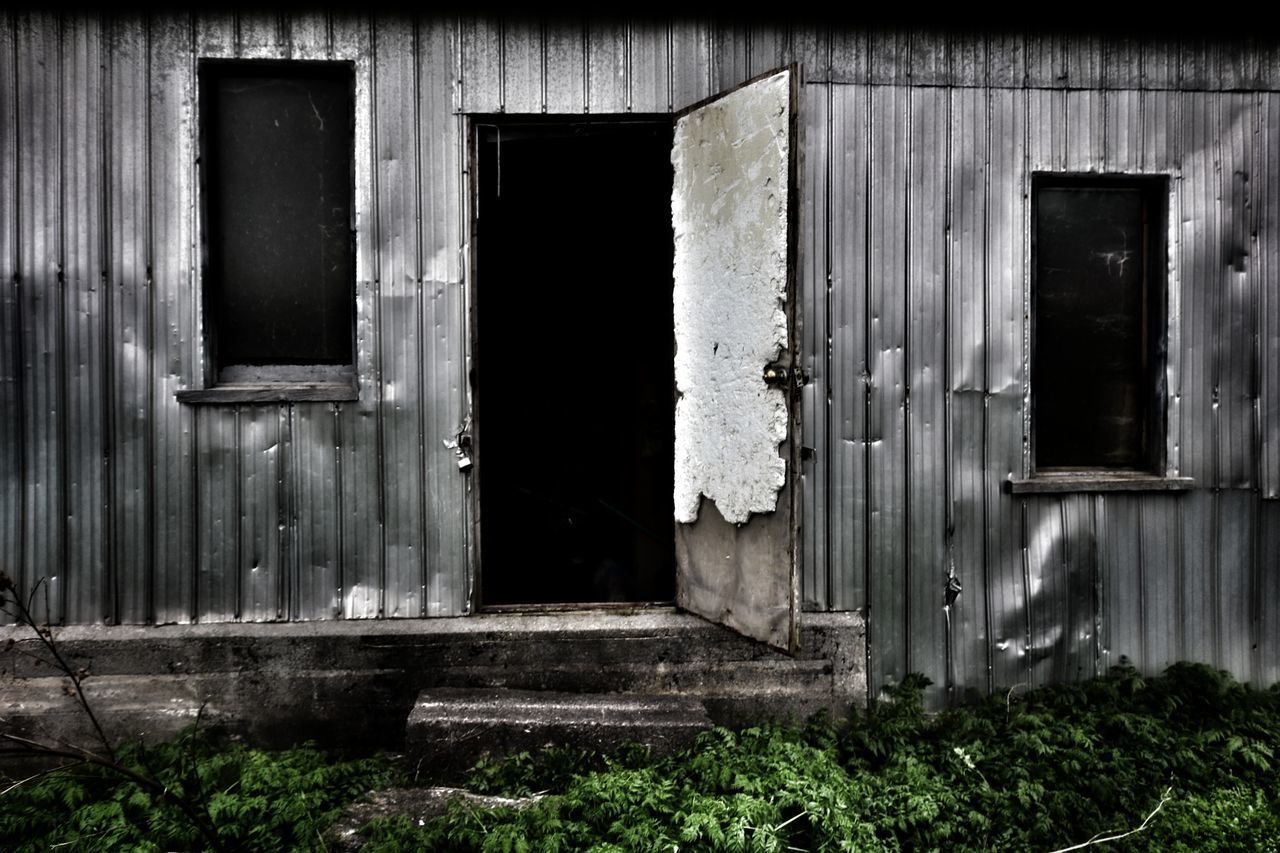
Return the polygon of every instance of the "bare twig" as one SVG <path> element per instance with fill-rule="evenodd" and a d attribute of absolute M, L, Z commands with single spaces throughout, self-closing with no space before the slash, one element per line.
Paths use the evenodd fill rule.
<path fill-rule="evenodd" d="M 68 758 L 103 768 L 158 794 L 181 811 L 191 824 L 216 851 L 228 851 L 226 846 L 210 822 L 207 814 L 201 815 L 189 801 L 173 792 L 166 786 L 119 763 L 113 759 L 108 759 L 80 747 L 60 747 L 12 734 L 0 732 L 0 738 L 17 744 L 33 753 L 47 756 Z"/>
<path fill-rule="evenodd" d="M 115 749 L 106 735 L 83 690 L 81 673 L 77 672 L 60 653 L 54 640 L 49 620 L 48 586 L 44 577 L 36 582 L 25 603 L 16 593 L 11 597 L 18 610 L 17 617 L 21 623 L 31 627 L 44 648 L 52 655 L 57 667 L 71 681 L 78 701 L 92 725 L 99 741 L 108 755 L 114 760 L 115 756 Z M 43 586 L 45 590 L 45 623 L 42 628 L 33 615 L 31 605 L 37 592 Z"/>
<path fill-rule="evenodd" d="M 1136 828 L 1126 831 L 1108 835 L 1100 832 L 1087 841 L 1078 844 L 1052 851 L 1052 853 L 1066 853 L 1094 845 L 1115 841 L 1142 831 L 1147 828 L 1149 823 L 1168 801 L 1172 799 L 1171 788 L 1166 788 L 1159 802 L 1156 806 Z"/>

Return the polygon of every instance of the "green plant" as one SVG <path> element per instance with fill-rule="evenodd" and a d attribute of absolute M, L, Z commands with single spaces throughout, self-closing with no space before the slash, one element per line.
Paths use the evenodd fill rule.
<path fill-rule="evenodd" d="M 720 728 L 702 735 L 693 749 L 665 760 L 634 753 L 612 758 L 560 750 L 477 767 L 474 783 L 488 792 L 513 796 L 546 789 L 552 792 L 528 809 L 482 809 L 456 801 L 445 815 L 420 827 L 398 820 L 376 822 L 367 829 L 370 850 L 656 850 L 1079 849 L 1106 838 L 1109 849 L 1176 849 L 1178 838 L 1202 840 L 1212 832 L 1220 849 L 1274 849 L 1279 798 L 1273 765 L 1280 742 L 1280 689 L 1255 691 L 1204 665 L 1178 664 L 1161 677 L 1147 679 L 1125 664 L 1100 679 L 1017 695 L 1001 694 L 930 717 L 920 709 L 925 679 L 911 676 L 840 728 L 815 718 L 802 728 L 770 726 L 735 732 Z"/>

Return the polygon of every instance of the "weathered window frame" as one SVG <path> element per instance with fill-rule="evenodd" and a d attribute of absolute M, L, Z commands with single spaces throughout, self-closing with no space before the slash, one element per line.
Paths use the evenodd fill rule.
<path fill-rule="evenodd" d="M 1167 461 L 1168 395 L 1165 380 L 1170 338 L 1168 220 L 1170 205 L 1170 177 L 1162 174 L 1095 174 L 1040 172 L 1032 174 L 1029 210 L 1030 264 L 1029 359 L 1030 391 L 1029 478 L 1010 480 L 1012 492 L 1180 491 L 1193 487 L 1192 479 L 1177 476 Z M 1052 387 L 1038 374 L 1037 346 L 1043 337 L 1037 329 L 1042 322 L 1038 276 L 1040 267 L 1038 210 L 1042 192 L 1074 189 L 1136 193 L 1142 204 L 1142 248 L 1143 266 L 1139 279 L 1142 292 L 1139 297 L 1142 345 L 1140 398 L 1144 401 L 1138 445 L 1125 448 L 1140 459 L 1137 464 L 1110 465 L 1099 455 L 1078 464 L 1045 464 L 1040 456 L 1038 420 Z"/>
<path fill-rule="evenodd" d="M 176 396 L 182 403 L 239 403 L 301 401 L 348 401 L 358 399 L 356 321 L 357 317 L 356 174 L 356 63 L 344 60 L 298 60 L 271 58 L 250 59 L 207 57 L 197 63 L 198 149 L 200 153 L 198 174 L 200 225 L 199 230 L 203 364 L 199 367 L 204 387 L 179 391 Z M 211 232 L 213 225 L 210 206 L 216 195 L 210 184 L 209 163 L 213 161 L 212 120 L 200 120 L 199 112 L 207 107 L 218 81 L 227 76 L 260 76 L 263 80 L 318 79 L 347 84 L 348 138 L 347 208 L 351 216 L 344 232 L 347 243 L 345 260 L 349 270 L 340 283 L 324 282 L 327 288 L 346 286 L 345 298 L 349 300 L 349 318 L 344 319 L 350 339 L 348 360 L 335 363 L 317 356 L 316 363 L 290 363 L 263 358 L 264 363 L 222 363 L 218 357 L 219 339 L 227 330 L 219 328 L 219 277 L 211 268 Z"/>

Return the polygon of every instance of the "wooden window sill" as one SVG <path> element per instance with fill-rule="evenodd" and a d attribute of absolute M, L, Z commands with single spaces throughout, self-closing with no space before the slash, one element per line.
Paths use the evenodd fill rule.
<path fill-rule="evenodd" d="M 1100 471 L 1073 471 L 1044 473 L 1023 479 L 1011 479 L 1007 481 L 1007 491 L 1016 494 L 1038 494 L 1100 492 L 1177 492 L 1191 490 L 1195 485 L 1194 479 L 1189 477 L 1163 476 L 1146 472 Z"/>
<path fill-rule="evenodd" d="M 331 402 L 354 401 L 359 399 L 358 389 L 349 383 L 314 383 L 310 384 L 227 384 L 205 389 L 180 390 L 175 395 L 178 402 L 186 404 L 223 404 L 297 402 Z"/>

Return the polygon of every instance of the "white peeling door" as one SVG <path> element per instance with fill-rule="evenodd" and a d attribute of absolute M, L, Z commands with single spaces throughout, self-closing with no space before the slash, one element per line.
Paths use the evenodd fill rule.
<path fill-rule="evenodd" d="M 797 649 L 798 568 L 798 407 L 795 400 L 794 239 L 791 223 L 796 174 L 794 134 L 798 84 L 793 68 L 762 76 L 679 116 L 673 140 L 674 314 L 676 344 L 675 501 L 678 606 L 791 653 Z"/>

